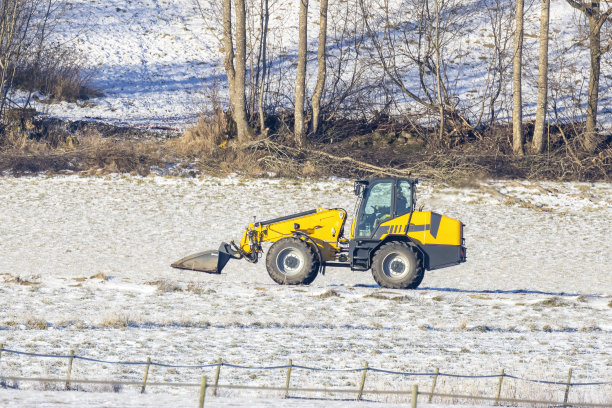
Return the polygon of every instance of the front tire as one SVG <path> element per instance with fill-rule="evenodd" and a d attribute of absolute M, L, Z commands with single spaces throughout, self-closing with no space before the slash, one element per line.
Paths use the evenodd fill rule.
<path fill-rule="evenodd" d="M 375 280 L 381 287 L 399 289 L 416 289 L 422 281 L 424 276 L 424 271 L 415 253 L 407 243 L 395 241 L 387 243 L 380 247 L 373 256 L 372 269 L 372 274 Z"/>
<path fill-rule="evenodd" d="M 266 257 L 266 267 L 270 276 L 276 283 L 284 285 L 307 285 L 313 282 L 317 275 L 320 265 L 316 255 L 310 246 L 303 240 L 296 238 L 283 238 L 272 245 Z"/>

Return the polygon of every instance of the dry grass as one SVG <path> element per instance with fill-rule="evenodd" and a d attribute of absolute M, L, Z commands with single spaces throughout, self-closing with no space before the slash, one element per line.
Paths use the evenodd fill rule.
<path fill-rule="evenodd" d="M 36 329 L 43 330 L 47 329 L 48 326 L 46 320 L 33 316 L 28 316 L 25 320 L 24 325 L 29 329 Z"/>
<path fill-rule="evenodd" d="M 515 157 L 510 154 L 491 155 L 484 147 L 479 151 L 476 146 L 464 146 L 455 150 L 407 152 L 398 147 L 386 145 L 357 149 L 352 146 L 350 137 L 341 143 L 327 144 L 314 144 L 303 149 L 292 146 L 289 135 L 278 134 L 243 145 L 237 145 L 232 138 L 235 133 L 231 117 L 219 107 L 209 113 L 201 115 L 197 124 L 188 130 L 180 137 L 163 141 L 148 134 L 143 135 L 139 129 L 89 125 L 85 130 L 70 130 L 72 124 L 52 120 L 42 123 L 27 115 L 20 117 L 23 112 L 16 112 L 10 125 L 0 126 L 0 171 L 10 170 L 15 174 L 64 171 L 85 172 L 89 175 L 104 175 L 110 173 L 127 173 L 143 175 L 165 168 L 165 163 L 175 163 L 172 172 L 194 176 L 202 172 L 219 176 L 236 172 L 249 177 L 264 177 L 270 174 L 282 177 L 324 177 L 335 176 L 357 178 L 372 176 L 404 176 L 410 173 L 436 181 L 460 186 L 473 185 L 473 180 L 484 177 L 525 177 L 535 179 L 580 179 L 589 180 L 608 179 L 607 170 L 612 162 L 612 146 L 594 157 L 584 157 L 583 167 L 566 169 L 563 153 L 558 151 L 548 159 L 538 156 Z M 526 201 L 503 196 L 510 203 L 540 211 L 549 211 L 547 207 L 538 206 Z"/>
<path fill-rule="evenodd" d="M 144 175 L 148 175 L 152 166 L 159 166 L 164 164 L 162 146 L 154 141 L 148 141 L 116 140 L 103 137 L 100 133 L 93 132 L 79 136 L 70 136 L 58 129 L 47 129 L 46 138 L 38 140 L 30 138 L 26 132 L 9 132 L 4 135 L 4 143 L 0 143 L 0 171 L 10 170 L 17 174 L 27 173 L 71 171 L 84 172 L 89 175 L 103 175 L 111 173 L 126 173 Z"/>
<path fill-rule="evenodd" d="M 40 279 L 40 275 L 32 275 L 28 277 L 24 277 L 20 276 L 13 277 L 12 275 L 8 275 L 8 277 L 4 278 L 4 282 L 7 283 L 15 283 L 21 285 L 28 286 L 39 285 L 42 283 L 38 281 L 36 281 Z"/>
<path fill-rule="evenodd" d="M 42 56 L 38 62 L 26 62 L 16 69 L 13 84 L 15 88 L 31 92 L 37 92 L 49 98 L 41 100 L 36 97 L 42 103 L 53 103 L 60 101 L 76 102 L 102 96 L 102 92 L 90 85 L 92 75 L 84 69 L 84 61 L 73 49 L 63 48 L 54 48 L 48 50 L 46 54 Z"/>
<path fill-rule="evenodd" d="M 552 297 L 550 298 L 545 300 L 537 303 L 537 305 L 545 306 L 550 307 L 563 307 L 570 306 L 571 304 L 558 297 Z"/>
<path fill-rule="evenodd" d="M 123 312 L 114 312 L 108 314 L 103 317 L 100 326 L 107 328 L 125 328 L 129 326 L 134 323 L 134 319 L 131 318 L 127 313 Z"/>
<path fill-rule="evenodd" d="M 202 283 L 194 282 L 190 282 L 187 286 L 187 291 L 197 295 L 202 295 L 213 294 L 217 293 L 214 289 L 208 288 L 203 284 Z"/>
<path fill-rule="evenodd" d="M 161 293 L 182 292 L 183 291 L 182 287 L 177 284 L 177 283 L 166 280 L 162 280 L 157 282 L 157 290 L 160 294 Z"/>
<path fill-rule="evenodd" d="M 340 294 L 333 290 L 328 290 L 316 296 L 313 297 L 324 299 L 332 297 L 342 297 Z"/>
<path fill-rule="evenodd" d="M 209 155 L 220 146 L 224 146 L 228 140 L 231 120 L 220 108 L 211 113 L 204 113 L 200 115 L 197 124 L 187 129 L 182 137 L 167 142 L 167 146 L 182 155 L 195 157 L 195 156 Z"/>

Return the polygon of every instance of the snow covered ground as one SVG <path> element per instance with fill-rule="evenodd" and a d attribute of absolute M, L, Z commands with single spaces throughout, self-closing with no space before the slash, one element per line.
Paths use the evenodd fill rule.
<path fill-rule="evenodd" d="M 85 67 L 93 74 L 92 85 L 100 89 L 105 95 L 82 103 L 34 103 L 35 108 L 52 116 L 72 120 L 96 120 L 121 125 L 167 128 L 181 130 L 195 122 L 199 113 L 212 107 L 208 95 L 215 91 L 222 101 L 227 95 L 221 40 L 222 35 L 219 4 L 213 1 L 201 1 L 202 10 L 191 0 L 70 0 L 66 9 L 54 26 L 56 40 L 74 47 L 82 53 Z M 474 104 L 472 115 L 478 116 L 482 94 L 490 86 L 486 83 L 490 70 L 486 65 L 492 58 L 492 38 L 486 10 L 491 6 L 474 1 L 469 16 L 465 33 L 451 40 L 447 58 L 451 60 L 448 76 L 457 79 L 453 96 L 463 104 Z M 578 37 L 575 12 L 566 2 L 552 2 L 551 7 L 551 33 L 550 70 L 551 84 L 566 90 L 568 95 L 554 93 L 555 102 L 562 112 L 566 100 L 572 96 L 568 86 L 586 89 L 586 48 L 571 45 Z M 285 95 L 282 103 L 286 104 L 293 94 L 297 43 L 297 16 L 295 0 L 271 1 L 271 16 L 269 24 L 270 60 L 274 90 Z M 539 3 L 527 4 L 525 27 L 525 84 L 523 88 L 526 118 L 533 114 L 535 108 L 537 45 L 539 21 Z M 329 19 L 330 63 L 339 59 L 337 46 L 331 43 L 346 28 L 351 30 L 354 22 L 346 21 L 347 2 L 330 3 Z M 377 78 L 381 73 L 380 65 L 367 57 L 368 50 L 365 44 L 361 50 L 358 70 L 363 80 Z M 607 75 L 609 68 L 604 58 L 602 70 L 600 123 L 609 123 L 611 119 L 607 108 L 609 80 Z M 318 28 L 318 2 L 312 2 L 309 11 L 309 37 L 311 52 L 315 53 Z M 344 81 L 351 82 L 353 50 L 345 43 L 342 58 L 348 59 L 340 70 Z M 258 2 L 249 8 L 249 42 L 258 36 Z M 405 71 L 405 81 L 414 93 L 420 94 L 418 69 Z M 310 93 L 314 87 L 317 71 L 309 68 Z M 310 68 L 315 66 L 316 55 L 311 53 Z M 391 7 L 401 4 L 400 0 L 393 0 Z"/>
<path fill-rule="evenodd" d="M 263 263 L 230 262 L 221 276 L 174 270 L 168 264 L 189 253 L 218 247 L 220 242 L 238 238 L 251 218 L 267 219 L 317 207 L 342 207 L 353 213 L 352 183 L 345 180 L 316 181 L 277 179 L 210 178 L 40 176 L 21 178 L 0 178 L 0 341 L 5 348 L 40 353 L 66 354 L 73 348 L 78 355 L 108 360 L 145 361 L 147 357 L 166 364 L 209 364 L 222 357 L 227 363 L 263 366 L 292 363 L 322 368 L 359 368 L 367 361 L 371 367 L 403 371 L 466 374 L 497 374 L 501 370 L 522 378 L 564 381 L 571 366 L 574 381 L 612 381 L 612 241 L 608 230 L 612 222 L 612 186 L 607 183 L 543 183 L 492 181 L 466 188 L 434 186 L 423 181 L 419 186 L 419 204 L 465 222 L 468 263 L 428 273 L 417 291 L 380 289 L 369 274 L 332 268 L 308 287 L 277 286 L 268 276 Z M 119 394 L 53 393 L 23 381 L 19 391 L 0 390 L 0 406 L 18 401 L 39 407 L 57 404 L 102 406 L 127 398 L 124 406 L 140 406 L 128 388 Z M 0 373 L 7 376 L 65 377 L 66 361 L 1 354 Z M 73 378 L 141 380 L 144 367 L 89 363 L 77 359 L 73 368 Z M 294 369 L 293 386 L 358 387 L 360 373 L 310 372 Z M 248 371 L 223 367 L 220 383 L 283 386 L 285 371 Z M 507 379 L 503 396 L 555 399 L 563 398 L 564 386 L 545 386 Z M 195 404 L 197 390 L 150 388 L 142 405 L 172 406 Z M 432 378 L 368 373 L 367 386 L 380 389 L 408 389 L 415 383 L 427 390 Z M 497 380 L 439 379 L 438 391 L 494 395 Z M 148 381 L 199 381 L 202 375 L 214 377 L 214 368 L 202 370 L 152 367 Z M 612 386 L 573 387 L 569 399 L 612 403 Z M 281 401 L 277 392 L 253 396 L 264 406 L 335 406 L 327 402 Z M 221 391 L 221 399 L 210 398 L 211 406 L 246 406 L 251 399 L 236 391 Z M 368 396 L 377 401 L 400 403 L 402 399 Z M 520 200 L 518 204 L 490 189 Z"/>

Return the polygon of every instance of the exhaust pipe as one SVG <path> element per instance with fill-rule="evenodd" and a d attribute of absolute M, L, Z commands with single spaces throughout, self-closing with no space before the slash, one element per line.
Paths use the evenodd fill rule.
<path fill-rule="evenodd" d="M 178 269 L 188 270 L 216 274 L 220 274 L 230 259 L 240 259 L 241 257 L 236 255 L 236 252 L 232 250 L 231 246 L 226 243 L 222 243 L 219 248 L 219 250 L 209 250 L 192 254 L 177 261 L 171 264 L 171 267 Z"/>

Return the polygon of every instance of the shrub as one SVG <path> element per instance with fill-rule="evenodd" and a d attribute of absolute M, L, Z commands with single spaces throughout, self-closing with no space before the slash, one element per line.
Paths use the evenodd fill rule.
<path fill-rule="evenodd" d="M 62 101 L 75 102 L 101 96 L 102 92 L 90 85 L 91 79 L 91 72 L 86 71 L 84 67 L 84 61 L 74 50 L 55 47 L 45 52 L 39 59 L 25 61 L 16 67 L 13 84 L 15 88 L 31 92 L 37 92 L 48 97 L 52 101 Z"/>

